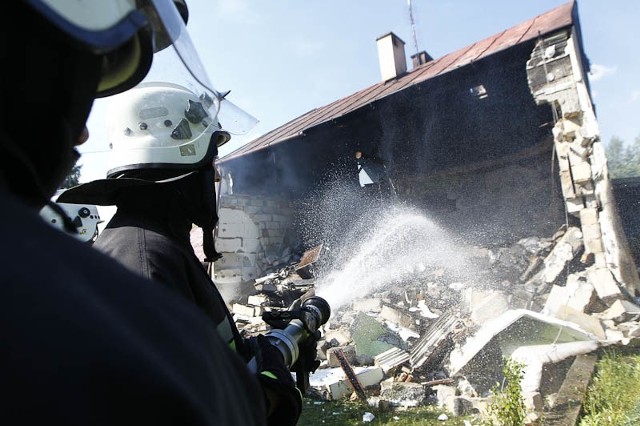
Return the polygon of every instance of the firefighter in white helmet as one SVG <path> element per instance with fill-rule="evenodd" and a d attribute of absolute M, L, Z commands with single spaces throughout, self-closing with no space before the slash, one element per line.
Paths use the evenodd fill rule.
<path fill-rule="evenodd" d="M 93 205 L 83 204 L 59 203 L 54 202 L 46 204 L 40 211 L 40 216 L 48 223 L 54 227 L 73 236 L 83 242 L 91 244 L 94 242 L 98 234 L 98 224 L 103 222 L 100 217 L 97 206 Z"/>
<path fill-rule="evenodd" d="M 264 389 L 269 412 L 268 424 L 282 426 L 295 425 L 301 412 L 302 400 L 281 354 L 265 339 L 246 340 L 242 338 L 223 299 L 202 263 L 195 255 L 190 238 L 193 223 L 202 228 L 205 262 L 213 262 L 220 257 L 213 244 L 213 231 L 218 219 L 217 213 L 215 183 L 217 176 L 215 162 L 218 157 L 218 148 L 230 139 L 223 122 L 219 122 L 211 101 L 206 95 L 197 93 L 177 84 L 161 82 L 146 82 L 112 99 L 107 111 L 108 139 L 111 149 L 107 178 L 80 185 L 61 194 L 57 201 L 117 206 L 117 211 L 95 242 L 95 247 L 115 258 L 130 269 L 171 289 L 200 308 L 206 313 L 222 337 L 247 363 L 259 352 L 260 364 L 258 378 Z"/>
<path fill-rule="evenodd" d="M 211 87 L 203 73 L 185 27 L 186 12 L 181 18 L 176 3 L 185 12 L 184 1 L 156 0 L 21 0 L 5 2 L 0 17 L 0 112 L 0 251 L 3 260 L 0 272 L 0 322 L 2 330 L 0 369 L 4 391 L 0 406 L 0 424 L 52 424 L 77 425 L 149 424 L 246 425 L 265 424 L 265 414 L 261 388 L 238 356 L 228 348 L 203 312 L 172 293 L 128 270 L 118 262 L 46 224 L 38 215 L 78 159 L 76 147 L 89 137 L 85 124 L 95 98 L 121 93 L 142 81 L 161 55 L 174 55 L 173 68 L 181 67 L 217 111 L 222 107 L 222 96 Z"/>

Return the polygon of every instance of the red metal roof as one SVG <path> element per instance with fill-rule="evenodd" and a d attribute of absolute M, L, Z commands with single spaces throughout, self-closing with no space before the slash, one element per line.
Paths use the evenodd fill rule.
<path fill-rule="evenodd" d="M 536 17 L 471 45 L 419 66 L 400 77 L 385 82 L 381 82 L 322 107 L 312 110 L 293 120 L 261 136 L 229 154 L 224 157 L 223 161 L 265 148 L 301 134 L 307 129 L 342 116 L 361 107 L 408 87 L 467 65 L 478 60 L 511 47 L 573 24 L 573 9 L 575 5 L 575 0 L 571 1 Z"/>

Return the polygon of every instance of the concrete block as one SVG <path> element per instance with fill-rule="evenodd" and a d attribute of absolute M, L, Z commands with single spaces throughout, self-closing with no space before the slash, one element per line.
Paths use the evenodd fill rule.
<path fill-rule="evenodd" d="M 379 315 L 380 318 L 405 327 L 410 328 L 415 328 L 415 322 L 414 318 L 410 315 L 387 305 L 383 305 Z"/>
<path fill-rule="evenodd" d="M 249 200 L 250 205 L 252 206 L 261 207 L 265 205 L 265 201 L 261 198 L 257 197 L 254 197 Z"/>
<path fill-rule="evenodd" d="M 245 256 L 241 254 L 231 253 L 226 253 L 223 257 L 215 262 L 216 269 L 239 269 L 243 267 L 245 263 Z"/>
<path fill-rule="evenodd" d="M 592 238 L 586 239 L 585 237 L 585 248 L 586 252 L 591 253 L 604 253 L 604 246 L 603 242 L 601 238 Z"/>
<path fill-rule="evenodd" d="M 359 312 L 372 312 L 379 313 L 382 309 L 382 303 L 381 299 L 377 298 L 366 298 L 362 299 L 357 299 L 353 300 L 352 305 L 352 309 Z"/>
<path fill-rule="evenodd" d="M 559 319 L 573 323 L 580 327 L 582 329 L 594 335 L 603 341 L 606 337 L 605 330 L 600 320 L 596 317 L 587 314 L 565 305 L 559 305 L 554 308 L 553 311 L 549 312 L 549 315 Z M 551 299 L 551 294 L 548 300 Z M 545 311 L 547 308 L 545 305 Z"/>
<path fill-rule="evenodd" d="M 509 304 L 507 296 L 501 292 L 493 291 L 495 292 L 474 292 L 475 295 L 481 296 L 480 299 L 472 303 L 470 307 L 471 309 L 471 319 L 477 324 L 483 324 L 487 321 L 492 319 L 500 315 L 509 309 Z"/>
<path fill-rule="evenodd" d="M 595 289 L 600 299 L 609 305 L 613 303 L 615 300 L 622 299 L 623 297 L 622 293 L 610 271 L 606 268 L 589 268 L 587 271 L 587 278 L 589 282 Z"/>
<path fill-rule="evenodd" d="M 560 171 L 560 178 L 562 190 L 565 199 L 572 199 L 577 198 L 574 189 L 574 184 L 569 170 L 565 171 Z"/>
<path fill-rule="evenodd" d="M 341 366 L 335 353 L 337 351 L 341 349 L 350 365 L 353 365 L 357 363 L 356 354 L 356 347 L 353 345 L 348 345 L 346 346 L 338 347 L 334 347 L 327 349 L 326 354 L 329 367 L 333 368 Z"/>
<path fill-rule="evenodd" d="M 219 252 L 226 253 L 232 253 L 243 249 L 242 239 L 238 238 L 219 238 L 215 240 L 216 248 Z"/>
<path fill-rule="evenodd" d="M 221 209 L 219 213 L 220 219 L 219 226 L 223 224 L 239 224 L 243 223 L 246 219 L 246 214 L 240 209 L 235 208 L 233 209 Z"/>
<path fill-rule="evenodd" d="M 575 191 L 577 196 L 588 197 L 594 198 L 595 192 L 595 188 L 593 180 L 589 180 L 591 181 L 587 181 L 576 183 Z M 597 209 L 597 205 L 590 205 L 587 207 Z"/>
<path fill-rule="evenodd" d="M 310 386 L 317 390 L 322 394 L 326 394 L 329 400 L 338 400 L 347 397 L 353 393 L 354 391 L 342 368 L 329 368 L 317 370 L 309 376 Z M 384 375 L 381 367 L 352 367 L 361 385 L 365 388 L 371 386 L 376 385 L 382 381 Z"/>
<path fill-rule="evenodd" d="M 599 314 L 600 318 L 612 320 L 618 323 L 626 322 L 640 315 L 640 307 L 633 303 L 626 300 L 616 300 L 608 309 L 603 312 Z"/>
<path fill-rule="evenodd" d="M 579 215 L 582 227 L 586 226 L 599 225 L 598 216 L 598 212 L 596 208 L 586 208 L 581 210 Z M 584 234 L 584 228 L 583 231 Z"/>
<path fill-rule="evenodd" d="M 270 214 L 260 213 L 262 214 L 256 214 L 253 218 L 254 222 L 258 224 L 270 222 L 272 221 L 272 215 Z"/>
<path fill-rule="evenodd" d="M 289 216 L 280 214 L 275 214 L 272 216 L 272 220 L 281 224 L 282 225 L 287 225 L 291 223 L 291 219 Z"/>
<path fill-rule="evenodd" d="M 571 147 L 572 144 L 564 141 L 558 140 L 557 139 L 554 145 L 558 157 L 566 161 L 564 161 L 565 163 L 568 158 L 568 157 Z M 554 129 L 554 135 L 556 130 L 557 129 Z M 568 164 L 564 167 L 569 167 Z M 560 135 L 559 131 L 557 135 Z M 561 169 L 562 171 L 562 167 L 561 165 Z"/>
<path fill-rule="evenodd" d="M 336 345 L 341 346 L 345 346 L 351 342 L 351 336 L 349 330 L 336 329 L 338 330 L 330 330 L 326 331 L 324 337 L 327 342 L 331 342 L 334 341 Z"/>
<path fill-rule="evenodd" d="M 581 126 L 578 122 L 571 119 L 565 118 L 561 118 L 555 125 L 560 128 L 564 140 L 573 140 L 579 132 L 581 128 Z"/>
<path fill-rule="evenodd" d="M 456 397 L 457 391 L 457 387 L 452 385 L 437 385 L 432 387 L 436 392 L 437 400 L 437 404 L 438 408 L 442 408 L 447 406 L 448 401 Z"/>
<path fill-rule="evenodd" d="M 248 266 L 250 267 L 242 267 L 242 280 L 245 281 L 251 281 L 255 280 L 258 276 L 259 271 L 257 267 L 253 266 Z"/>
<path fill-rule="evenodd" d="M 262 306 L 266 305 L 269 301 L 269 299 L 266 295 L 262 294 L 258 294 L 256 295 L 252 295 L 248 297 L 248 301 L 246 302 L 250 305 L 255 306 Z"/>
<path fill-rule="evenodd" d="M 588 159 L 592 151 L 588 148 L 589 144 L 584 145 L 585 138 L 581 135 L 577 135 L 575 141 L 571 145 L 570 150 L 573 155 L 577 156 L 584 161 Z"/>
<path fill-rule="evenodd" d="M 607 329 L 606 332 L 606 340 L 610 342 L 622 342 L 626 339 L 624 334 L 622 331 L 613 329 Z"/>
<path fill-rule="evenodd" d="M 381 390 L 380 395 L 381 399 L 388 401 L 392 406 L 409 407 L 415 407 L 424 405 L 427 395 L 425 387 L 419 383 L 407 382 L 386 382 L 386 381 L 381 384 Z"/>
<path fill-rule="evenodd" d="M 571 171 L 573 178 L 573 180 L 577 183 L 590 181 L 592 179 L 591 166 L 589 163 L 583 162 L 583 163 L 571 166 Z"/>
<path fill-rule="evenodd" d="M 242 274 L 242 270 L 239 268 L 235 268 L 225 269 L 217 268 L 214 272 L 214 277 L 219 280 L 223 280 L 225 279 L 237 277 L 239 279 L 241 279 Z"/>
<path fill-rule="evenodd" d="M 571 197 L 567 197 L 566 193 L 565 196 L 565 203 L 567 208 L 567 212 L 571 214 L 573 214 L 577 213 L 583 209 L 584 207 L 584 203 L 582 199 L 583 198 L 578 198 L 577 196 Z M 563 195 L 564 193 L 564 188 L 563 190 Z M 573 192 L 573 189 L 570 190 Z"/>
<path fill-rule="evenodd" d="M 256 307 L 254 306 L 249 306 L 237 303 L 232 304 L 232 313 L 243 317 L 252 317 L 257 316 L 256 313 Z"/>
<path fill-rule="evenodd" d="M 577 280 L 571 275 L 567 281 L 566 286 L 553 286 L 545 305 L 544 310 L 552 314 L 557 311 L 560 306 L 567 306 L 579 312 L 587 312 L 589 308 L 597 299 L 597 294 L 593 286 L 589 283 Z"/>
<path fill-rule="evenodd" d="M 585 241 L 592 240 L 601 240 L 602 237 L 601 228 L 598 222 L 594 224 L 584 225 L 581 228 L 583 233 L 583 237 Z M 585 210 L 593 210 L 591 209 L 582 209 Z"/>
<path fill-rule="evenodd" d="M 233 206 L 237 206 L 238 202 L 237 198 L 233 196 L 226 195 L 222 195 L 219 202 L 220 204 L 219 215 L 226 207 Z"/>
<path fill-rule="evenodd" d="M 243 252 L 250 253 L 255 253 L 261 250 L 261 243 L 259 238 L 243 238 L 241 244 L 241 248 Z"/>
<path fill-rule="evenodd" d="M 218 225 L 218 231 L 217 236 L 220 238 L 240 238 L 244 237 L 244 224 L 240 223 L 222 223 Z"/>
<path fill-rule="evenodd" d="M 569 151 L 567 155 L 568 160 L 572 167 L 575 167 L 582 164 L 589 164 L 586 160 L 586 159 L 581 156 L 575 151 L 574 145 L 575 144 L 571 143 Z M 580 148 L 579 145 L 578 148 Z"/>

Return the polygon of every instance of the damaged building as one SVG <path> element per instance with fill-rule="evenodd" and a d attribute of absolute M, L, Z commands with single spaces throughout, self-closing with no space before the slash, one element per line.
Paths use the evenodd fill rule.
<path fill-rule="evenodd" d="M 216 231 L 216 246 L 225 256 L 213 266 L 214 279 L 232 305 L 240 327 L 254 333 L 266 330 L 259 317 L 265 309 L 286 307 L 287 301 L 275 302 L 273 293 L 284 298 L 288 290 L 297 296 L 313 291 L 329 300 L 334 310 L 321 344 L 324 375 L 313 388 L 324 398 L 340 398 L 354 391 L 344 378 L 325 379 L 341 366 L 333 352 L 337 351 L 352 364 L 363 387 L 374 386 L 378 398 L 392 404 L 417 405 L 438 394 L 438 403 L 454 412 L 469 412 L 501 375 L 501 357 L 511 356 L 526 363 L 524 389 L 528 406 L 536 413 L 551 409 L 541 401 L 562 385 L 551 380 L 553 367 L 565 366 L 604 345 L 627 343 L 640 334 L 637 267 L 618 211 L 588 81 L 589 64 L 582 42 L 577 2 L 571 1 L 557 8 L 436 60 L 424 51 L 410 57 L 412 68 L 408 70 L 403 41 L 392 32 L 377 39 L 382 81 L 356 93 L 305 114 L 241 147 L 221 160 L 220 222 Z"/>

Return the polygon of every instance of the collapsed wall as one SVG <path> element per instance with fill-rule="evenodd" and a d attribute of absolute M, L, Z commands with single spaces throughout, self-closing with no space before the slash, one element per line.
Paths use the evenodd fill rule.
<path fill-rule="evenodd" d="M 553 108 L 555 123 L 553 130 L 555 152 L 558 158 L 559 172 L 567 214 L 578 220 L 583 237 L 586 256 L 593 256 L 591 269 L 604 276 L 612 274 L 621 290 L 635 298 L 639 282 L 638 273 L 618 214 L 607 167 L 607 163 L 589 90 L 579 45 L 579 36 L 574 27 L 569 30 L 565 30 L 540 38 L 527 65 L 529 85 L 537 104 L 548 104 Z"/>

